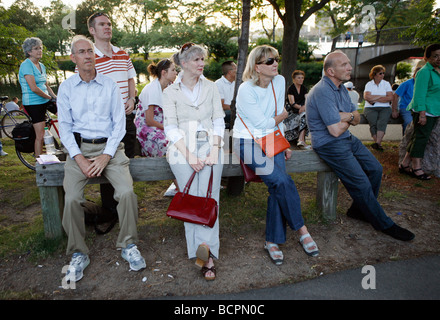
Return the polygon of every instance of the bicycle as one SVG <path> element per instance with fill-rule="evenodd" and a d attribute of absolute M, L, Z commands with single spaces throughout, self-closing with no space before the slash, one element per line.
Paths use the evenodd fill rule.
<path fill-rule="evenodd" d="M 1 96 L 0 98 L 1 114 L 3 115 L 0 122 L 1 128 L 5 135 L 10 138 L 13 138 L 12 134 L 12 130 L 14 129 L 16 125 L 27 121 L 31 122 L 31 118 L 24 112 L 20 110 L 7 111 L 6 107 L 6 101 L 9 99 L 8 96 Z"/>
<path fill-rule="evenodd" d="M 36 160 L 34 152 L 28 153 L 19 151 L 16 147 L 16 153 L 18 157 L 23 164 L 30 169 L 35 171 L 35 164 Z M 51 130 L 52 126 L 58 136 L 59 138 L 59 132 L 57 126 L 55 125 L 58 121 L 57 119 L 53 119 L 50 112 L 46 110 L 46 116 L 45 127 L 48 127 L 49 130 Z M 57 157 L 62 158 L 64 154 L 60 147 L 62 145 L 54 135 L 54 143 L 55 147 L 58 151 L 56 155 Z"/>

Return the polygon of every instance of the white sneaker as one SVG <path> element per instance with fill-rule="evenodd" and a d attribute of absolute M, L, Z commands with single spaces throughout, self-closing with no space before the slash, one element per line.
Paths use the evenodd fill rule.
<path fill-rule="evenodd" d="M 174 195 L 178 192 L 177 189 L 176 184 L 175 186 L 174 181 L 169 187 L 164 194 L 164 197 L 174 197 Z"/>
<path fill-rule="evenodd" d="M 0 156 L 6 156 L 9 154 L 5 152 L 6 151 L 1 150 L 0 152 Z"/>
<path fill-rule="evenodd" d="M 130 269 L 134 271 L 138 271 L 146 267 L 146 264 L 144 259 L 141 255 L 135 244 L 130 244 L 124 249 L 122 249 L 122 255 L 121 253 L 122 258 L 129 262 Z"/>
<path fill-rule="evenodd" d="M 72 279 L 76 282 L 82 279 L 83 276 L 83 272 L 90 262 L 88 255 L 78 252 L 79 253 L 74 253 L 70 262 L 69 267 L 66 273 L 66 279 Z M 74 276 L 69 274 L 73 273 L 75 275 Z"/>

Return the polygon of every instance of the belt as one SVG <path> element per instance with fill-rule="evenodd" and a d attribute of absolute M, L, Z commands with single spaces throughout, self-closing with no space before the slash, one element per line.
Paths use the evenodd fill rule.
<path fill-rule="evenodd" d="M 85 143 L 96 144 L 102 144 L 107 142 L 108 138 L 91 139 L 87 139 L 81 138 L 81 141 Z"/>
<path fill-rule="evenodd" d="M 82 138 L 80 134 L 76 132 L 74 132 L 75 140 L 80 148 L 81 142 L 93 144 L 102 144 L 107 142 L 108 138 L 89 139 Z"/>

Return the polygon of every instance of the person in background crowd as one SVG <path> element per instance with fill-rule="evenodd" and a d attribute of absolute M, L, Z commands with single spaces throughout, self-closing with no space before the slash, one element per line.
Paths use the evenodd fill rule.
<path fill-rule="evenodd" d="M 359 93 L 355 90 L 353 89 L 355 88 L 352 82 L 350 81 L 347 82 L 343 85 L 347 88 L 348 92 L 349 95 L 352 101 L 356 108 L 358 108 L 359 98 L 360 98 Z"/>
<path fill-rule="evenodd" d="M 122 141 L 124 144 L 124 151 L 128 158 L 134 158 L 135 154 L 136 136 L 136 128 L 134 124 L 134 110 L 136 99 L 135 77 L 136 73 L 129 55 L 123 50 L 111 44 L 112 36 L 112 23 L 109 16 L 105 13 L 99 12 L 90 16 L 87 22 L 89 33 L 93 36 L 95 49 L 96 67 L 97 72 L 107 75 L 118 84 L 123 101 L 126 118 L 126 133 Z M 111 184 L 101 184 L 100 187 L 103 207 L 113 211 L 116 210 L 117 203 L 114 199 L 114 190 Z"/>
<path fill-rule="evenodd" d="M 423 61 L 423 63 L 418 63 L 414 71 L 412 78 L 400 84 L 394 94 L 392 105 L 392 117 L 395 119 L 399 117 L 399 113 L 403 119 L 402 129 L 403 136 L 407 127 L 413 120 L 411 112 L 407 108 L 412 99 L 414 90 L 415 78 L 417 73 L 423 66 L 427 62 Z"/>
<path fill-rule="evenodd" d="M 1 140 L 0 141 L 0 156 L 6 156 L 9 154 L 7 153 L 3 150 L 3 146 Z"/>
<path fill-rule="evenodd" d="M 301 70 L 295 70 L 292 74 L 292 84 L 288 89 L 287 94 L 286 109 L 289 114 L 288 118 L 284 120 L 285 130 L 285 137 L 290 143 L 297 141 L 297 147 L 305 149 L 310 149 L 311 147 L 305 141 L 308 132 L 305 109 L 305 102 L 308 90 L 304 85 L 305 73 Z"/>
<path fill-rule="evenodd" d="M 42 153 L 44 142 L 43 142 L 46 114 L 51 98 L 56 99 L 56 95 L 50 87 L 47 79 L 46 68 L 40 61 L 43 55 L 43 42 L 38 38 L 32 37 L 26 39 L 22 46 L 26 58 L 20 66 L 19 73 L 19 80 L 22 90 L 22 98 L 23 106 L 26 112 L 31 118 L 36 136 L 34 150 L 36 159 Z"/>
<path fill-rule="evenodd" d="M 407 148 L 407 152 L 399 167 L 400 173 L 408 173 L 412 176 L 420 180 L 429 180 L 432 178 L 424 172 L 421 165 L 425 150 L 427 144 L 433 129 L 440 116 L 440 44 L 431 44 L 425 50 L 424 59 L 427 63 L 418 72 L 416 76 L 413 98 L 407 108 L 413 112 L 413 118 L 414 130 Z"/>
<path fill-rule="evenodd" d="M 19 99 L 17 98 L 19 97 L 14 97 L 7 104 L 6 102 L 5 108 L 9 111 L 20 110 L 20 108 L 18 104 Z"/>
<path fill-rule="evenodd" d="M 364 91 L 364 97 L 365 101 L 364 114 L 370 126 L 370 132 L 374 142 L 371 147 L 376 150 L 383 151 L 382 142 L 387 126 L 389 120 L 392 112 L 391 107 L 391 103 L 393 99 L 393 92 L 390 83 L 384 79 L 386 69 L 381 65 L 376 65 L 371 70 L 369 76 L 371 80 L 366 85 Z"/>
<path fill-rule="evenodd" d="M 154 80 L 144 87 L 139 97 L 139 102 L 135 118 L 135 123 L 137 130 L 137 138 L 141 146 L 141 155 L 147 157 L 161 157 L 166 155 L 168 143 L 164 130 L 163 123 L 163 90 L 173 83 L 178 75 L 174 64 L 170 59 L 165 59 L 156 64 L 152 63 L 147 68 L 150 75 L 154 77 Z M 165 196 L 174 196 L 177 191 L 176 180 L 165 193 Z"/>
<path fill-rule="evenodd" d="M 225 125 L 227 129 L 229 129 L 231 112 L 231 109 L 230 109 L 234 94 L 235 86 L 235 82 L 237 70 L 236 64 L 232 61 L 227 61 L 222 64 L 222 74 L 223 74 L 221 78 L 215 81 L 219 91 L 222 103 L 222 106 L 225 113 Z"/>

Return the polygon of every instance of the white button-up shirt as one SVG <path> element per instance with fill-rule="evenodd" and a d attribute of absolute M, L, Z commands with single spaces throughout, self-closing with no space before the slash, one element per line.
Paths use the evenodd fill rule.
<path fill-rule="evenodd" d="M 235 85 L 235 81 L 229 82 L 223 75 L 221 78 L 215 81 L 216 84 L 219 90 L 220 96 L 224 101 L 224 104 L 229 105 L 231 105 L 232 100 L 234 95 Z"/>
<path fill-rule="evenodd" d="M 97 77 L 89 82 L 83 81 L 77 72 L 60 85 L 57 97 L 58 117 L 61 141 L 68 151 L 71 158 L 82 152 L 76 143 L 73 132 L 79 132 L 82 138 L 91 139 L 108 138 L 105 149 L 103 153 L 113 157 L 119 144 L 126 132 L 125 128 L 126 122 L 124 108 L 119 88 L 115 82 L 110 78 L 104 75 L 97 73 Z"/>

